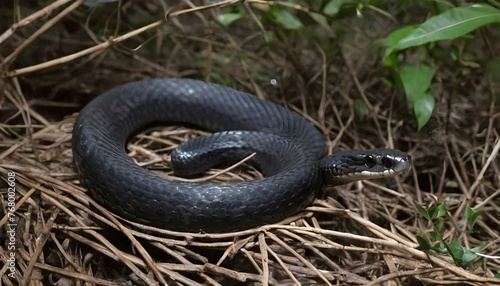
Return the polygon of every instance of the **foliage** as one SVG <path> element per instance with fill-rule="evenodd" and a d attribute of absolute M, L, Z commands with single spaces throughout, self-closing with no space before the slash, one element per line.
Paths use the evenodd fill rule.
<path fill-rule="evenodd" d="M 426 124 L 431 117 L 435 106 L 435 91 L 432 87 L 433 77 L 441 62 L 447 62 L 446 58 L 436 58 L 431 55 L 437 41 L 447 40 L 460 46 L 462 37 L 486 25 L 491 25 L 500 22 L 500 10 L 488 4 L 464 4 L 460 7 L 455 7 L 451 1 L 440 1 L 432 5 L 432 1 L 427 4 L 427 8 L 433 16 L 422 22 L 401 27 L 391 33 L 380 42 L 386 49 L 382 61 L 384 65 L 391 69 L 395 81 L 403 86 L 408 103 L 412 106 L 419 130 Z M 300 37 L 311 37 L 305 30 L 311 23 L 316 24 L 331 32 L 335 25 L 335 21 L 347 14 L 355 13 L 361 17 L 366 10 L 373 10 L 395 20 L 395 16 L 383 10 L 385 5 L 390 5 L 382 1 L 340 0 L 318 1 L 295 0 L 290 2 L 278 1 L 271 1 L 267 4 L 259 5 L 261 11 L 260 18 L 265 24 L 263 29 L 267 33 L 274 25 L 279 28 L 274 30 L 281 35 L 292 35 L 300 33 Z M 219 16 L 219 23 L 226 27 L 238 20 L 244 18 L 245 14 L 242 9 L 229 8 Z M 397 5 L 406 6 L 404 11 L 412 9 L 413 1 L 400 1 Z M 414 62 L 404 60 L 399 56 L 406 51 L 404 59 L 412 58 Z M 324 44 L 325 39 L 315 39 Z"/>
<path fill-rule="evenodd" d="M 468 33 L 485 25 L 500 22 L 500 10 L 486 4 L 474 4 L 474 5 L 463 7 L 455 7 L 444 11 L 430 18 L 420 25 L 412 25 L 403 27 L 393 32 L 383 40 L 386 47 L 383 63 L 391 68 L 399 79 L 404 88 L 408 102 L 413 105 L 416 118 L 418 122 L 418 128 L 420 129 L 426 124 L 430 117 L 434 108 L 435 100 L 430 90 L 431 84 L 431 80 L 436 68 L 429 63 L 428 57 L 417 63 L 413 63 L 399 62 L 397 56 L 398 52 L 409 48 L 433 43 L 437 41 L 446 40 L 454 40 L 463 36 Z"/>
<path fill-rule="evenodd" d="M 432 231 L 426 235 L 422 234 L 417 235 L 417 240 L 422 250 L 427 251 L 433 250 L 438 253 L 442 253 L 449 254 L 453 259 L 454 263 L 458 266 L 464 267 L 473 264 L 473 268 L 481 265 L 483 258 L 477 254 L 482 250 L 485 245 L 484 243 L 478 246 L 468 249 L 459 244 L 459 238 L 461 234 L 457 233 L 447 240 L 442 236 L 446 231 L 446 227 L 447 223 L 453 223 L 453 220 L 450 214 L 446 203 L 442 203 L 431 209 L 427 209 L 421 206 L 417 206 L 419 212 L 433 225 L 433 231 Z M 467 204 L 464 211 L 467 223 L 466 230 L 466 235 L 470 235 L 476 232 L 474 225 L 480 215 L 483 214 L 481 210 L 475 211 Z"/>

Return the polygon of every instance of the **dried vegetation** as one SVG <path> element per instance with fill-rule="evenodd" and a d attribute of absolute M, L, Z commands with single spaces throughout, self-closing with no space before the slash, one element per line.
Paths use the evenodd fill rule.
<path fill-rule="evenodd" d="M 88 7 L 80 1 L 42 1 L 44 6 L 9 1 L 0 4 L 2 21 L 0 40 L 1 64 L 0 131 L 0 180 L 3 213 L 0 219 L 0 271 L 3 285 L 156 285 L 295 285 L 487 285 L 500 284 L 493 276 L 500 272 L 499 199 L 500 188 L 498 87 L 484 81 L 481 68 L 465 67 L 459 76 L 444 68 L 437 76 L 436 111 L 429 124 L 420 132 L 400 90 L 386 84 L 388 75 L 367 46 L 343 45 L 354 33 L 361 33 L 369 14 L 363 19 L 345 18 L 338 21 L 346 37 L 315 30 L 308 33 L 324 33 L 331 46 L 326 47 L 306 36 L 282 34 L 282 27 L 265 26 L 275 38 L 266 40 L 261 29 L 263 25 L 255 15 L 262 7 L 253 5 L 262 1 L 220 1 L 205 7 L 198 1 L 128 1 Z M 414 166 L 412 172 L 396 179 L 349 184 L 328 191 L 305 211 L 280 223 L 236 233 L 220 234 L 187 234 L 149 228 L 121 221 L 94 202 L 79 182 L 72 160 L 71 133 L 76 114 L 86 102 L 111 86 L 146 77 L 193 77 L 229 85 L 288 106 L 310 119 L 324 134 L 330 150 L 382 147 L 398 148 L 413 154 Z M 128 145 L 130 155 L 139 163 L 155 172 L 169 175 L 168 154 L 179 142 L 200 133 L 183 127 L 158 127 L 136 136 Z M 463 267 L 456 266 L 448 254 L 418 250 L 417 235 L 429 233 L 435 229 L 417 210 L 416 205 L 430 208 L 446 202 L 451 218 L 444 223 L 441 234 L 447 241 L 454 235 L 466 249 L 483 244 L 482 254 L 494 257 L 476 259 Z M 214 20 L 225 4 L 246 6 L 248 17 L 227 28 L 221 28 Z M 250 179 L 259 173 L 244 166 L 216 176 L 220 181 Z M 11 173 L 15 171 L 15 221 L 9 221 L 7 183 Z M 467 233 L 464 211 L 467 205 L 483 212 L 475 224 L 476 233 Z M 15 279 L 9 278 L 9 244 L 11 223 L 15 223 Z M 354 114 L 354 99 L 361 100 L 369 110 L 367 116 L 358 119 Z M 376 32 L 381 36 L 393 27 Z M 278 85 L 269 84 L 274 78 Z"/>

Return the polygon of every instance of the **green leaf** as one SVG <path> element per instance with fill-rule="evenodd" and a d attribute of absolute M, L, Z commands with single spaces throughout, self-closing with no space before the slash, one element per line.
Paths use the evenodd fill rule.
<path fill-rule="evenodd" d="M 475 253 L 480 251 L 484 248 L 485 244 L 484 242 L 479 245 L 469 250 Z"/>
<path fill-rule="evenodd" d="M 342 5 L 346 3 L 351 3 L 355 1 L 349 0 L 330 0 L 325 6 L 323 10 L 323 13 L 329 16 L 335 16 L 339 12 Z"/>
<path fill-rule="evenodd" d="M 430 231 L 429 234 L 434 241 L 441 241 L 442 239 L 442 238 L 439 232 L 437 231 Z"/>
<path fill-rule="evenodd" d="M 418 210 L 426 219 L 430 221 L 432 220 L 429 213 L 427 209 L 417 204 L 416 206 Z"/>
<path fill-rule="evenodd" d="M 420 99 L 424 93 L 428 90 L 431 83 L 432 78 L 434 75 L 434 70 L 430 67 L 426 65 L 420 64 L 416 65 L 412 64 L 402 64 L 399 74 L 400 79 L 406 94 L 406 98 L 410 103 L 414 104 L 416 100 Z"/>
<path fill-rule="evenodd" d="M 447 206 L 446 203 L 442 203 L 435 207 L 435 208 L 432 213 L 431 218 L 434 220 L 438 218 L 445 217 L 446 215 L 447 210 Z"/>
<path fill-rule="evenodd" d="M 472 230 L 474 225 L 478 218 L 483 212 L 482 210 L 475 211 L 467 204 L 464 211 L 467 221 L 467 226 L 469 230 Z"/>
<path fill-rule="evenodd" d="M 448 253 L 446 246 L 446 245 L 443 241 L 442 237 L 441 236 L 438 232 L 433 231 L 429 233 L 433 239 L 434 243 L 432 246 L 432 250 L 436 251 L 435 252 L 443 254 Z"/>
<path fill-rule="evenodd" d="M 486 4 L 476 4 L 466 7 L 453 8 L 429 19 L 423 23 L 409 35 L 398 42 L 393 49 L 400 50 L 410 47 L 424 44 L 435 41 L 444 40 L 451 40 L 466 34 L 484 25 L 496 22 L 500 22 L 500 10 Z"/>
<path fill-rule="evenodd" d="M 407 99 L 409 103 L 414 104 L 416 100 L 420 99 L 423 95 L 429 88 L 432 78 L 434 74 L 434 70 L 430 67 L 426 65 L 420 64 L 403 64 L 400 70 L 399 76 L 403 85 L 406 95 Z"/>
<path fill-rule="evenodd" d="M 328 31 L 333 34 L 334 32 L 328 23 L 327 19 L 324 15 L 314 12 L 310 12 L 309 15 L 312 19 L 318 23 L 322 28 Z"/>
<path fill-rule="evenodd" d="M 435 100 L 433 96 L 427 92 L 434 74 L 434 70 L 429 66 L 422 64 L 403 64 L 399 73 L 400 80 L 403 86 L 408 102 L 413 105 L 414 111 L 418 124 L 418 130 L 420 130 L 429 120 L 435 105 Z"/>
<path fill-rule="evenodd" d="M 457 266 L 462 264 L 463 258 L 465 252 L 463 248 L 459 243 L 457 237 L 453 236 L 452 240 L 448 245 L 448 250 L 454 261 Z"/>
<path fill-rule="evenodd" d="M 228 13 L 219 14 L 217 17 L 217 19 L 218 23 L 222 25 L 223 27 L 227 27 L 235 21 L 240 19 L 244 17 L 245 13 L 232 13 L 228 12 Z"/>
<path fill-rule="evenodd" d="M 432 249 L 433 250 L 437 253 L 442 254 L 448 254 L 449 252 L 446 247 L 445 243 L 443 242 L 439 242 L 434 245 Z"/>
<path fill-rule="evenodd" d="M 418 130 L 421 130 L 426 124 L 430 118 L 434 109 L 435 105 L 435 99 L 433 95 L 431 94 L 425 93 L 414 102 L 414 110 L 415 116 L 417 120 L 418 126 Z"/>
<path fill-rule="evenodd" d="M 433 230 L 435 231 L 431 231 L 429 234 L 433 240 L 433 241 L 437 242 L 432 247 L 433 250 L 439 253 L 443 253 L 443 254 L 448 252 L 447 250 L 447 246 L 439 231 Z"/>
<path fill-rule="evenodd" d="M 293 14 L 289 11 L 284 9 L 273 9 L 272 13 L 275 18 L 275 21 L 282 25 L 285 29 L 297 30 L 302 28 L 303 26 L 302 22 Z"/>
<path fill-rule="evenodd" d="M 462 264 L 467 264 L 472 261 L 478 257 L 475 253 L 469 250 L 465 250 L 464 255 L 462 257 Z"/>
<path fill-rule="evenodd" d="M 427 237 L 422 234 L 418 234 L 416 237 L 417 241 L 419 245 L 419 249 L 425 251 L 430 250 L 432 247 L 432 245 L 430 241 Z"/>
<path fill-rule="evenodd" d="M 393 61 L 393 57 L 390 57 L 394 55 L 395 47 L 399 41 L 411 34 L 418 26 L 419 25 L 409 25 L 394 31 L 384 38 L 382 41 L 383 46 L 387 47 L 382 61 L 385 66 L 396 66 L 392 63 Z"/>
<path fill-rule="evenodd" d="M 462 259 L 462 264 L 467 264 L 478 257 L 480 256 L 476 254 L 476 253 L 480 251 L 484 248 L 485 244 L 486 243 L 482 243 L 482 244 L 478 246 L 468 250 L 465 250 L 465 252 Z"/>
<path fill-rule="evenodd" d="M 383 58 L 382 63 L 384 66 L 394 68 L 392 69 L 397 69 L 398 62 L 397 57 L 398 56 L 394 53 L 388 54 L 386 53 Z M 387 53 L 387 50 L 386 51 Z"/>

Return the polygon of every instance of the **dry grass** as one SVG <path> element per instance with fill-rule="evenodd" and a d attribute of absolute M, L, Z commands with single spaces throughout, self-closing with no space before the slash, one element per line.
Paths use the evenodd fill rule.
<path fill-rule="evenodd" d="M 43 11 L 30 7 L 9 7 L 11 11 L 22 11 L 24 15 L 0 36 L 0 49 L 3 59 L 0 125 L 0 180 L 3 209 L 8 207 L 7 182 L 15 171 L 15 221 L 6 211 L 0 220 L 1 278 L 4 285 L 81 285 L 153 285 L 169 283 L 173 285 L 313 285 L 439 285 L 444 284 L 491 285 L 500 283 L 493 275 L 500 272 L 499 200 L 500 184 L 499 147 L 499 112 L 495 87 L 480 79 L 484 76 L 477 69 L 457 80 L 445 70 L 437 76 L 443 83 L 437 101 L 435 116 L 424 130 L 416 133 L 415 122 L 400 94 L 382 83 L 385 71 L 372 63 L 369 54 L 360 54 L 355 61 L 339 46 L 327 51 L 313 41 L 276 39 L 271 50 L 260 32 L 249 27 L 263 25 L 258 22 L 237 25 L 230 29 L 222 29 L 212 22 L 222 6 L 240 1 L 223 1 L 209 6 L 188 8 L 168 6 L 155 1 L 123 5 L 121 12 L 83 8 L 80 1 L 53 1 Z M 356 183 L 329 190 L 305 211 L 278 224 L 227 234 L 194 234 L 155 229 L 121 220 L 95 203 L 80 184 L 72 161 L 71 142 L 72 125 L 82 102 L 116 84 L 151 76 L 187 76 L 219 81 L 284 104 L 309 118 L 324 133 L 330 154 L 334 149 L 397 147 L 412 154 L 415 166 L 411 173 L 393 180 Z M 422 218 L 414 205 L 431 206 L 447 202 L 451 216 L 442 233 L 446 240 L 455 235 L 461 244 L 469 248 L 485 243 L 482 254 L 491 256 L 478 265 L 463 268 L 455 266 L 449 255 L 418 250 L 416 235 L 432 231 L 432 226 Z M 139 134 L 129 144 L 130 155 L 146 168 L 169 176 L 168 154 L 178 143 L 201 133 L 180 127 L 161 127 Z M 254 170 L 244 166 L 216 177 L 218 181 L 247 180 L 260 175 Z M 464 212 L 465 204 L 484 211 L 476 223 L 479 233 L 467 234 Z M 15 279 L 8 278 L 9 233 L 10 223 L 15 223 Z M 355 118 L 353 98 L 359 98 L 369 107 L 369 115 L 363 119 Z M 258 1 L 247 0 L 245 5 L 250 15 Z M 152 21 L 133 21 L 137 15 L 149 16 Z M 278 79 L 278 86 L 269 85 L 270 78 Z M 167 20 L 162 19 L 162 7 L 167 13 Z M 34 13 L 26 17 L 29 8 Z"/>

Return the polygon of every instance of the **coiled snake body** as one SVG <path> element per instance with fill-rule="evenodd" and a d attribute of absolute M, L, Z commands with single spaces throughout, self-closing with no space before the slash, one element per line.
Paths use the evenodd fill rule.
<path fill-rule="evenodd" d="M 137 222 L 172 230 L 195 232 L 223 232 L 245 229 L 267 223 L 277 222 L 301 210 L 310 204 L 324 183 L 340 184 L 368 177 L 381 177 L 398 173 L 409 168 L 410 156 L 396 150 L 352 151 L 340 152 L 319 162 L 325 150 L 322 136 L 309 122 L 297 114 L 275 104 L 227 87 L 189 79 L 148 79 L 119 86 L 96 98 L 81 111 L 73 132 L 73 150 L 75 161 L 83 182 L 96 200 L 118 215 Z M 219 133 L 189 141 L 172 153 L 172 164 L 177 174 L 188 175 L 202 171 L 221 160 L 238 159 L 255 152 L 252 162 L 264 173 L 265 178 L 247 182 L 221 184 L 180 182 L 166 179 L 152 173 L 134 163 L 126 154 L 125 144 L 130 135 L 140 127 L 157 122 L 172 122 L 195 125 Z"/>

